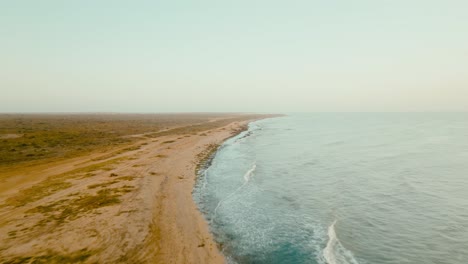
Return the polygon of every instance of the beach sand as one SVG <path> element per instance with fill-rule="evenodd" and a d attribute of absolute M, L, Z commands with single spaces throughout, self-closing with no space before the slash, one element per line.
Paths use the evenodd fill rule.
<path fill-rule="evenodd" d="M 208 226 L 192 198 L 192 192 L 196 179 L 196 168 L 221 142 L 245 129 L 249 119 L 237 121 L 199 133 L 164 133 L 157 137 L 142 139 L 132 145 L 99 153 L 95 152 L 86 156 L 34 166 L 20 174 L 2 180 L 0 192 L 0 263 L 28 263 L 34 260 L 43 263 L 225 263 L 224 258 L 213 239 Z"/>

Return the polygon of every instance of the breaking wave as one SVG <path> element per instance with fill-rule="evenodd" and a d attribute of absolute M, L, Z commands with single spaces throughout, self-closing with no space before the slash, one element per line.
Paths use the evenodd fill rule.
<path fill-rule="evenodd" d="M 325 248 L 323 250 L 323 258 L 327 264 L 359 264 L 350 251 L 345 248 L 341 243 L 336 234 L 335 226 L 338 220 L 334 220 L 332 224 L 328 228 L 328 241 Z"/>
<path fill-rule="evenodd" d="M 212 220 L 216 217 L 218 209 L 219 209 L 221 205 L 232 197 L 237 193 L 244 187 L 247 185 L 253 176 L 254 171 L 255 173 L 256 167 L 256 163 L 254 162 L 250 169 L 244 174 L 244 183 L 233 192 L 220 201 L 219 202 L 215 208 L 214 211 L 213 219 Z"/>

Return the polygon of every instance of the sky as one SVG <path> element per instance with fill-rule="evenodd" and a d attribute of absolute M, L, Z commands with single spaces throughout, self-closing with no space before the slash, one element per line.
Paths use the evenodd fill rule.
<path fill-rule="evenodd" d="M 0 112 L 293 112 L 468 111 L 468 0 L 331 0 L 285 1 L 265 0 L 119 1 L 7 0 L 0 0 Z"/>

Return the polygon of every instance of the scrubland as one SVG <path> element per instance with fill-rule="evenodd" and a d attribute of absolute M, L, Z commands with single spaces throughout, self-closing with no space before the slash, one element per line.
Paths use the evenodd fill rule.
<path fill-rule="evenodd" d="M 264 115 L 214 114 L 72 114 L 47 115 L 2 114 L 0 118 L 0 262 L 7 263 L 223 263 L 224 259 L 210 235 L 208 227 L 194 204 L 191 195 L 200 161 L 207 159 L 223 140 L 242 131 L 249 121 L 270 116 Z"/>

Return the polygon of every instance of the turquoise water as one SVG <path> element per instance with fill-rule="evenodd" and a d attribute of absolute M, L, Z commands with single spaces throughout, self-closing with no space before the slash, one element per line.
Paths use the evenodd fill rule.
<path fill-rule="evenodd" d="M 381 264 L 463 264 L 468 263 L 468 114 L 460 113 L 429 114 L 415 113 L 352 113 L 346 114 L 330 113 L 326 114 L 298 114 L 251 123 L 249 130 L 227 141 L 216 154 L 211 164 L 200 176 L 194 191 L 194 198 L 210 224 L 211 229 L 230 263 L 300 263 L 341 264 L 346 263 Z"/>

